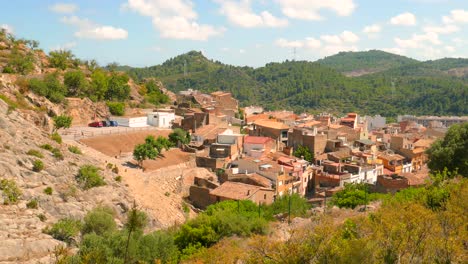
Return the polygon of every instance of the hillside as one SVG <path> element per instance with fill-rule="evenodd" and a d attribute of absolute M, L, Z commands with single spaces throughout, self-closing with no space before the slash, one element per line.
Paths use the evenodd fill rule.
<path fill-rule="evenodd" d="M 356 78 L 350 78 L 331 68 L 315 62 L 297 61 L 287 61 L 280 63 L 271 63 L 259 68 L 241 67 L 231 66 L 207 59 L 200 52 L 192 51 L 171 59 L 160 65 L 144 68 L 133 68 L 128 71 L 129 75 L 140 80 L 150 77 L 154 77 L 162 81 L 169 90 L 176 92 L 190 88 L 208 92 L 220 89 L 232 92 L 235 97 L 239 99 L 242 105 L 259 104 L 268 109 L 276 109 L 283 108 L 298 111 L 327 111 L 337 113 L 356 111 L 362 114 L 380 114 L 386 116 L 394 116 L 398 114 L 435 115 L 464 115 L 468 114 L 465 100 L 468 89 L 468 83 L 465 79 L 452 76 L 441 70 L 446 63 L 437 63 L 433 66 L 400 56 L 375 51 L 376 53 L 399 58 L 404 65 Z M 460 66 L 460 62 L 450 64 Z M 392 89 L 392 81 L 395 85 Z M 186 71 L 184 75 L 184 64 Z"/>
<path fill-rule="evenodd" d="M 417 60 L 402 56 L 378 50 L 369 50 L 371 51 L 349 52 L 342 52 L 316 61 L 316 62 L 334 69 L 345 74 L 347 76 L 358 76 L 378 72 L 397 67 L 417 62 Z"/>

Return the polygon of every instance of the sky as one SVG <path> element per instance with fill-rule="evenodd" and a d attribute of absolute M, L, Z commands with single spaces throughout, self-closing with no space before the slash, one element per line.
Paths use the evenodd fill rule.
<path fill-rule="evenodd" d="M 27 0 L 3 1 L 0 10 L 0 26 L 18 37 L 37 40 L 44 51 L 63 49 L 71 50 L 79 59 L 95 59 L 102 65 L 114 62 L 124 65 L 140 67 L 159 64 L 170 58 L 192 50 L 202 51 L 208 58 L 230 64 L 260 67 L 267 63 L 294 59 L 312 61 L 344 51 L 360 51 L 378 49 L 422 60 L 428 60 L 449 57 L 468 57 L 468 0 L 125 0 L 77 0 L 73 1 Z"/>

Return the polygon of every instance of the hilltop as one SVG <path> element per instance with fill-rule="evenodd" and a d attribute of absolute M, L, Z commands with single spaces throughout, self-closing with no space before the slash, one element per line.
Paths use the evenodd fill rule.
<path fill-rule="evenodd" d="M 395 116 L 399 114 L 432 115 L 468 115 L 465 101 L 468 84 L 464 70 L 468 64 L 466 59 L 446 59 L 434 61 L 421 62 L 408 58 L 380 51 L 373 51 L 357 53 L 342 53 L 317 62 L 299 61 L 287 61 L 279 63 L 269 63 L 262 67 L 257 68 L 232 66 L 208 59 L 201 52 L 191 51 L 170 59 L 160 65 L 142 68 L 124 68 L 130 76 L 138 80 L 143 80 L 150 77 L 160 80 L 169 90 L 176 92 L 190 88 L 206 92 L 211 92 L 219 89 L 230 92 L 240 100 L 241 105 L 261 104 L 268 109 L 287 109 L 299 112 L 305 111 L 341 113 L 355 111 L 365 114 L 378 114 L 386 116 Z M 345 70 L 354 68 L 358 70 L 376 66 L 375 73 L 353 78 L 347 76 L 331 66 L 324 65 L 323 61 L 333 64 L 337 59 L 349 61 Z"/>

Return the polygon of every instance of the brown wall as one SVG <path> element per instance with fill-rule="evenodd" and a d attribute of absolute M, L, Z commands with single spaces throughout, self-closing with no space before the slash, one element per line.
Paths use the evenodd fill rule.
<path fill-rule="evenodd" d="M 376 191 L 381 192 L 387 193 L 389 192 L 394 193 L 402 189 L 408 188 L 409 187 L 409 183 L 407 178 L 399 177 L 395 179 L 394 179 L 390 177 L 386 177 L 382 175 L 381 175 L 377 177 L 376 187 L 375 185 Z"/>
<path fill-rule="evenodd" d="M 213 198 L 210 194 L 210 189 L 209 189 L 205 187 L 200 187 L 194 185 L 190 187 L 189 191 L 190 199 L 193 205 L 201 209 L 205 209 L 208 206 L 214 203 L 217 200 L 213 200 Z"/>
<path fill-rule="evenodd" d="M 207 157 L 201 156 L 197 156 L 196 159 L 196 163 L 197 167 L 202 167 L 214 169 L 218 168 L 222 168 L 224 164 L 224 162 L 223 160 Z"/>

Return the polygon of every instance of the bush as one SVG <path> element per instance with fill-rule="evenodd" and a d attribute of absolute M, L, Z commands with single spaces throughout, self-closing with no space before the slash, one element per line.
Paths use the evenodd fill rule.
<path fill-rule="evenodd" d="M 42 171 L 44 167 L 44 163 L 40 160 L 35 160 L 33 163 L 33 171 L 38 172 Z"/>
<path fill-rule="evenodd" d="M 52 153 L 54 157 L 60 160 L 63 160 L 64 158 L 63 154 L 61 152 L 58 148 L 54 148 L 53 150 L 52 148 Z"/>
<path fill-rule="evenodd" d="M 70 152 L 76 154 L 81 155 L 82 153 L 80 149 L 78 148 L 80 147 L 74 146 L 69 146 L 68 149 Z"/>
<path fill-rule="evenodd" d="M 57 130 L 61 128 L 68 128 L 71 126 L 73 119 L 71 116 L 64 115 L 61 115 L 53 117 L 54 125 L 54 130 Z"/>
<path fill-rule="evenodd" d="M 17 186 L 14 180 L 2 179 L 0 181 L 0 189 L 2 192 L 2 196 L 4 200 L 4 204 L 15 204 L 18 200 L 22 193 L 20 189 Z"/>
<path fill-rule="evenodd" d="M 52 151 L 54 148 L 49 144 L 44 144 L 40 146 L 40 148 L 50 151 Z"/>
<path fill-rule="evenodd" d="M 37 209 L 38 207 L 38 203 L 37 199 L 33 199 L 26 204 L 27 208 L 32 209 Z"/>
<path fill-rule="evenodd" d="M 122 102 L 107 102 L 107 105 L 111 114 L 114 115 L 119 116 L 123 116 L 125 113 L 125 104 Z"/>
<path fill-rule="evenodd" d="M 332 198 L 332 203 L 337 206 L 341 208 L 349 208 L 354 209 L 359 205 L 363 205 L 368 204 L 369 200 L 368 190 L 366 184 L 357 184 L 353 183 L 351 184 L 346 184 L 344 189 L 334 194 Z"/>
<path fill-rule="evenodd" d="M 46 187 L 44 190 L 44 193 L 48 195 L 52 195 L 53 193 L 53 189 L 49 186 L 50 187 Z"/>
<path fill-rule="evenodd" d="M 40 213 L 42 214 L 37 215 L 41 222 L 42 221 L 43 222 L 47 220 L 47 218 L 44 214 Z"/>
<path fill-rule="evenodd" d="M 74 239 L 78 234 L 81 228 L 82 223 L 78 220 L 74 220 L 69 218 L 64 218 L 53 224 L 51 228 L 46 229 L 45 232 L 46 233 L 50 235 L 54 238 L 58 240 L 66 242 L 68 244 L 74 243 Z"/>
<path fill-rule="evenodd" d="M 62 142 L 62 139 L 60 135 L 56 132 L 54 132 L 50 137 L 51 139 L 55 141 L 59 144 L 63 143 Z"/>
<path fill-rule="evenodd" d="M 5 66 L 3 70 L 3 73 L 11 74 L 16 72 L 14 70 L 11 66 Z"/>
<path fill-rule="evenodd" d="M 270 215 L 272 215 L 288 213 L 289 209 L 289 202 L 291 205 L 291 216 L 305 217 L 308 211 L 311 207 L 307 200 L 297 194 L 292 194 L 291 196 L 287 195 L 282 196 L 276 199 L 274 203 L 269 206 L 268 208 Z M 291 201 L 288 200 L 291 199 Z"/>
<path fill-rule="evenodd" d="M 119 170 L 117 166 L 115 164 L 113 168 L 112 167 L 112 172 L 116 174 L 120 173 L 119 172 Z"/>
<path fill-rule="evenodd" d="M 38 158 L 44 158 L 43 154 L 40 151 L 32 149 L 30 150 L 25 154 L 32 156 L 34 156 Z"/>
<path fill-rule="evenodd" d="M 100 174 L 99 173 L 99 169 L 96 167 L 92 165 L 85 165 L 81 167 L 80 168 L 78 174 L 75 179 L 81 184 L 83 189 L 89 189 L 95 187 L 102 186 L 106 184 L 104 180 Z"/>
<path fill-rule="evenodd" d="M 115 179 L 117 182 L 121 182 L 122 180 L 122 176 L 119 175 L 115 177 Z"/>
<path fill-rule="evenodd" d="M 116 224 L 114 220 L 114 213 L 112 209 L 107 207 L 96 207 L 85 216 L 82 231 L 83 234 L 94 233 L 100 235 L 108 234 L 115 231 L 117 228 Z"/>

